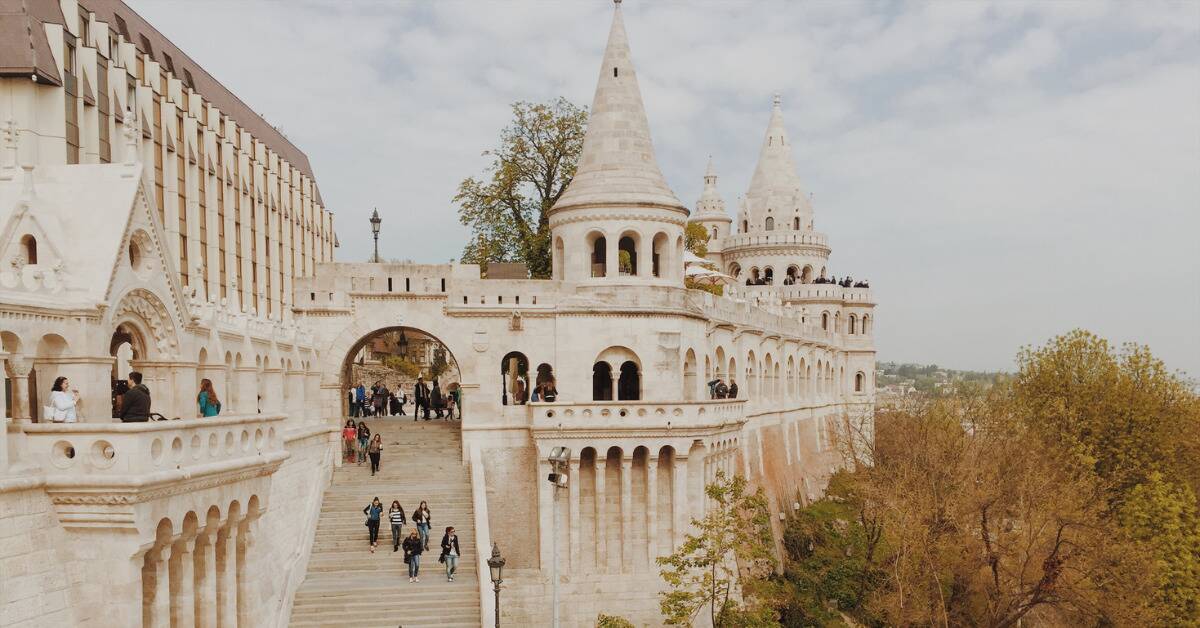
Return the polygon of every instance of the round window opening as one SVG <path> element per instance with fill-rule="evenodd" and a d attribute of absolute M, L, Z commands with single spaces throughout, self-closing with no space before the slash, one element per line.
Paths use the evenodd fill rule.
<path fill-rule="evenodd" d="M 144 279 L 148 277 L 152 269 L 153 265 L 148 255 L 151 250 L 151 241 L 149 235 L 143 230 L 138 230 L 131 236 L 127 252 L 130 265 L 135 274 L 140 278 Z"/>

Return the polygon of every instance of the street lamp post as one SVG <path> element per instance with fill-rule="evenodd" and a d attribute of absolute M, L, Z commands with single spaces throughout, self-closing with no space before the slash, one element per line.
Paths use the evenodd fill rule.
<path fill-rule="evenodd" d="M 380 226 L 382 221 L 376 208 L 369 220 L 370 221 L 374 239 L 374 251 L 373 262 L 378 263 L 380 262 L 378 250 L 378 241 Z"/>
<path fill-rule="evenodd" d="M 552 541 L 553 545 L 552 564 L 552 628 L 559 628 L 560 623 L 559 614 L 558 541 L 558 525 L 557 506 L 559 489 L 569 486 L 569 463 L 571 456 L 571 449 L 564 447 L 554 447 L 548 459 L 552 469 L 547 479 L 553 485 L 552 506 Z"/>
<path fill-rule="evenodd" d="M 496 544 L 494 542 L 491 555 L 487 562 L 489 568 L 491 580 L 494 586 L 495 602 L 495 628 L 500 628 L 500 586 L 502 582 L 502 570 L 506 561 L 501 555 Z"/>

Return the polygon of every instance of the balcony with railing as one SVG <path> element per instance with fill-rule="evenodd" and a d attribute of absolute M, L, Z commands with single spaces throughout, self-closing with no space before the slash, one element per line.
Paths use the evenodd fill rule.
<path fill-rule="evenodd" d="M 591 446 L 616 446 L 670 444 L 684 451 L 695 440 L 707 440 L 738 432 L 746 421 L 744 399 L 665 402 L 657 401 L 602 401 L 531 403 L 526 406 L 530 416 L 530 426 L 535 440 L 587 440 Z"/>

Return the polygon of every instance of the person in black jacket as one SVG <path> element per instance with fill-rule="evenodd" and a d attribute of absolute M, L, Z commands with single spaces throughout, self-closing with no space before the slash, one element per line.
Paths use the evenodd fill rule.
<path fill-rule="evenodd" d="M 142 373 L 135 371 L 130 371 L 128 378 L 128 390 L 123 396 L 120 416 L 121 422 L 145 422 L 149 420 L 151 404 L 150 390 L 142 384 Z"/>
<path fill-rule="evenodd" d="M 444 415 L 445 402 L 444 397 L 439 385 L 438 379 L 434 377 L 432 388 L 429 399 L 429 402 L 434 409 L 436 418 L 443 419 Z"/>
<path fill-rule="evenodd" d="M 416 421 L 420 412 L 425 420 L 430 420 L 429 413 L 429 386 L 424 382 L 423 377 L 419 376 L 414 388 L 414 396 L 415 405 L 414 412 L 414 421 Z"/>
<path fill-rule="evenodd" d="M 369 531 L 370 545 L 370 552 L 374 554 L 377 543 L 380 524 L 380 520 L 383 509 L 380 499 L 376 496 L 369 505 L 363 509 L 363 513 L 367 515 L 366 525 Z"/>
<path fill-rule="evenodd" d="M 727 398 L 732 399 L 736 399 L 738 392 L 738 387 L 735 380 L 731 378 L 729 387 L 728 388 L 728 393 Z"/>
<path fill-rule="evenodd" d="M 442 551 L 439 561 L 444 563 L 446 567 L 447 581 L 453 582 L 457 566 L 458 558 L 462 555 L 459 546 L 458 539 L 455 533 L 455 529 L 451 526 L 446 528 L 441 544 Z"/>
<path fill-rule="evenodd" d="M 420 558 L 424 548 L 418 533 L 414 530 L 403 542 L 404 557 L 404 561 L 408 566 L 409 578 L 409 582 L 419 582 L 419 570 Z"/>

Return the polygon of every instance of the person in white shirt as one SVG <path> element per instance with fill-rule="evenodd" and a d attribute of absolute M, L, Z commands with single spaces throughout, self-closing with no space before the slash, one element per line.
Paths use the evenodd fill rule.
<path fill-rule="evenodd" d="M 54 422 L 60 422 L 73 423 L 77 421 L 76 407 L 80 399 L 78 391 L 70 389 L 68 378 L 61 376 L 55 380 L 50 396 L 48 409 L 51 413 L 50 419 Z"/>

